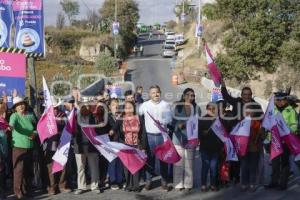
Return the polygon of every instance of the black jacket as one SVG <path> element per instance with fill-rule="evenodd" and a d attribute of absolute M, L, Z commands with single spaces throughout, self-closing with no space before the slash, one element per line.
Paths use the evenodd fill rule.
<path fill-rule="evenodd" d="M 77 123 L 76 131 L 74 140 L 74 152 L 75 154 L 79 154 L 84 153 L 83 150 L 83 146 L 88 146 L 88 153 L 95 153 L 99 151 L 93 146 L 95 145 L 92 144 L 88 141 L 85 143 L 83 140 L 84 134 L 79 124 Z M 101 127 L 95 128 L 97 135 L 101 135 L 108 134 L 111 129 L 111 127 L 108 122 L 104 127 Z M 90 124 L 95 124 L 95 119 L 92 114 L 91 116 L 90 114 L 89 119 Z"/>
<path fill-rule="evenodd" d="M 232 112 L 232 116 L 234 116 L 234 120 L 232 120 L 235 126 L 239 121 L 243 120 L 244 107 L 245 103 L 243 102 L 241 97 L 239 97 L 235 98 L 228 94 L 227 88 L 222 86 L 221 88 L 221 92 L 224 99 L 227 102 L 233 107 Z M 260 105 L 253 99 L 251 101 L 252 105 L 252 109 L 259 110 L 261 110 L 261 112 L 255 114 L 263 116 L 263 111 Z M 256 117 L 258 117 L 257 115 Z"/>
<path fill-rule="evenodd" d="M 205 152 L 209 154 L 219 153 L 222 151 L 223 145 L 222 141 L 219 139 L 210 127 L 211 127 L 215 120 L 207 115 L 204 115 L 199 121 L 198 130 L 198 134 L 200 142 L 200 150 L 201 152 Z"/>

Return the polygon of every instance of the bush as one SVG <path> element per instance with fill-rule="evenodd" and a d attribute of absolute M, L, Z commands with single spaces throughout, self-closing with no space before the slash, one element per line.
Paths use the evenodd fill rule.
<path fill-rule="evenodd" d="M 116 72 L 118 68 L 117 67 L 117 60 L 113 57 L 107 53 L 103 52 L 100 52 L 100 53 L 97 59 L 96 58 L 95 66 L 97 69 L 105 74 L 105 76 L 109 77 L 110 76 L 115 72 Z"/>

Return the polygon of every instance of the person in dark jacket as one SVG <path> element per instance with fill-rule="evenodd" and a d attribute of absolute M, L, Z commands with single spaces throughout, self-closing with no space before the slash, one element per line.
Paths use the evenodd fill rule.
<path fill-rule="evenodd" d="M 110 124 L 106 122 L 108 122 L 108 118 L 106 119 L 107 116 L 105 112 L 106 106 L 107 106 L 106 101 L 102 100 L 98 102 L 94 111 L 93 110 L 93 114 L 94 122 L 97 126 L 96 130 L 98 136 L 99 135 L 109 134 L 112 128 Z M 109 164 L 107 160 L 104 156 L 100 154 L 99 158 L 100 178 L 100 188 L 107 187 L 109 186 L 108 169 L 108 164 Z"/>
<path fill-rule="evenodd" d="M 54 155 L 56 151 L 59 144 L 60 138 L 65 125 L 66 118 L 66 114 L 59 109 L 60 103 L 61 102 L 57 103 L 55 99 L 52 99 L 52 101 L 54 109 L 54 113 L 56 120 L 58 132 L 59 133 L 45 140 L 44 144 L 45 148 L 44 157 L 45 155 L 45 161 L 47 166 L 48 172 L 49 181 L 48 194 L 53 195 L 55 195 L 58 191 L 58 186 L 60 192 L 70 192 L 71 190 L 67 188 L 65 176 L 66 172 L 65 168 L 61 173 L 58 173 L 52 174 L 52 166 L 53 162 L 52 158 Z"/>
<path fill-rule="evenodd" d="M 206 107 L 207 112 L 199 121 L 198 131 L 200 142 L 200 151 L 202 160 L 201 181 L 201 191 L 208 191 L 207 182 L 207 176 L 210 171 L 210 189 L 215 192 L 217 189 L 216 185 L 217 181 L 217 177 L 218 161 L 222 151 L 223 145 L 222 141 L 219 139 L 211 129 L 212 124 L 215 121 L 216 111 L 215 112 L 216 106 L 214 103 L 209 103 Z"/>
<path fill-rule="evenodd" d="M 135 98 L 135 102 L 138 104 L 142 104 L 144 101 L 143 96 L 142 98 L 143 92 L 143 87 L 142 86 L 138 86 L 136 89 Z"/>
<path fill-rule="evenodd" d="M 125 108 L 124 110 L 123 119 L 117 121 L 117 125 L 114 130 L 117 135 L 118 135 L 119 139 L 119 141 L 129 146 L 133 147 L 138 148 L 145 151 L 146 149 L 146 133 L 144 132 L 143 123 L 142 117 L 139 117 L 136 113 L 135 109 L 135 105 L 133 102 L 129 101 L 125 103 Z M 138 192 L 140 191 L 139 182 L 140 172 L 141 170 L 135 173 L 136 174 L 131 174 L 128 169 L 124 167 L 124 171 L 126 182 L 125 190 L 130 191 Z"/>
<path fill-rule="evenodd" d="M 110 184 L 111 189 L 114 190 L 120 189 L 122 187 L 123 179 L 123 166 L 121 161 L 118 157 L 108 164 L 108 169 Z M 108 122 L 109 124 L 112 128 L 109 133 L 110 139 L 112 141 L 119 142 L 118 134 L 114 134 L 114 129 L 115 129 L 117 125 L 117 121 L 120 117 L 118 111 L 119 102 L 118 99 L 111 99 L 109 103 L 109 108 L 110 112 L 108 114 Z"/>
<path fill-rule="evenodd" d="M 240 121 L 245 117 L 244 114 L 245 104 L 251 104 L 253 107 L 256 113 L 254 115 L 259 117 L 256 119 L 262 119 L 263 115 L 263 112 L 260 105 L 252 98 L 252 91 L 250 87 L 245 87 L 242 89 L 241 96 L 236 98 L 232 97 L 228 92 L 224 81 L 222 80 L 221 92 L 223 97 L 225 101 L 231 105 L 232 105 L 232 109 L 233 119 L 234 124 L 236 124 Z"/>
<path fill-rule="evenodd" d="M 97 194 L 101 193 L 98 187 L 99 181 L 99 157 L 97 149 L 90 142 L 83 132 L 81 128 L 80 124 L 91 124 L 93 119 L 92 120 L 92 115 L 89 104 L 83 104 L 80 109 L 80 120 L 77 124 L 77 127 L 74 140 L 74 150 L 77 168 L 77 179 L 78 189 L 74 193 L 78 195 L 81 194 L 88 189 L 86 181 L 85 170 L 86 161 L 88 161 L 88 165 L 90 170 L 91 176 L 91 190 Z"/>

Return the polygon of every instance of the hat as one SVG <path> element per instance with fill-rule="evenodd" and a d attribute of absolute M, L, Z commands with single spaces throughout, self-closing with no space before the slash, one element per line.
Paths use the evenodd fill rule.
<path fill-rule="evenodd" d="M 110 97 L 113 99 L 114 98 L 118 98 L 117 94 L 116 93 L 112 93 Z"/>
<path fill-rule="evenodd" d="M 12 108 L 15 108 L 18 104 L 22 103 L 26 103 L 25 99 L 19 96 L 17 96 L 13 98 L 13 104 Z"/>
<path fill-rule="evenodd" d="M 282 90 L 277 91 L 279 92 L 274 92 L 275 98 L 276 99 L 278 100 L 287 98 L 287 97 L 290 95 Z"/>
<path fill-rule="evenodd" d="M 51 96 L 52 103 L 53 107 L 57 107 L 61 105 L 62 105 L 62 101 L 59 97 L 58 101 L 58 103 L 55 97 L 53 96 Z"/>
<path fill-rule="evenodd" d="M 75 98 L 72 96 L 67 97 L 64 101 L 66 103 L 75 103 Z"/>

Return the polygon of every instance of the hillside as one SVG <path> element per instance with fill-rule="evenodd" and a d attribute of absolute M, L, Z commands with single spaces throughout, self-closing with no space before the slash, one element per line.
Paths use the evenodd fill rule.
<path fill-rule="evenodd" d="M 297 67 L 299 63 L 296 62 L 300 55 L 296 53 L 298 51 L 296 40 L 294 43 L 293 51 L 288 52 L 289 50 L 286 44 L 290 44 L 290 41 L 282 42 L 277 51 L 274 51 L 274 56 L 272 57 L 268 54 L 261 53 L 265 50 L 269 38 L 265 39 L 265 44 L 261 43 L 262 46 L 253 47 L 246 40 L 242 44 L 244 49 L 240 49 L 240 55 L 234 48 L 228 48 L 228 39 L 233 33 L 233 26 L 225 20 L 210 16 L 210 19 L 203 17 L 203 21 L 204 33 L 202 38 L 207 42 L 222 71 L 225 75 L 225 79 L 229 86 L 237 88 L 241 88 L 245 86 L 250 86 L 253 90 L 254 94 L 267 99 L 271 93 L 279 89 L 283 89 L 284 90 L 289 87 L 292 87 L 292 93 L 300 97 L 300 92 L 298 89 L 300 85 L 299 78 L 300 73 Z M 197 50 L 196 39 L 194 35 L 194 32 L 196 24 L 194 22 L 189 25 L 188 31 L 185 31 L 185 36 L 188 40 L 188 43 L 182 47 L 184 47 L 183 59 L 179 58 L 177 65 L 177 69 L 175 73 L 179 73 L 183 71 L 187 79 L 191 81 L 199 81 L 200 77 L 204 75 L 207 71 L 206 66 L 206 60 L 202 44 L 199 51 Z M 239 63 L 234 63 L 234 66 L 229 64 L 225 65 L 222 59 L 235 51 L 235 56 L 245 56 L 249 55 L 249 59 L 257 51 L 262 51 L 257 55 L 261 58 L 254 57 L 259 61 L 270 60 L 264 65 L 244 65 L 243 62 Z M 264 34 L 264 30 L 258 31 L 256 29 L 257 39 L 259 34 Z M 253 48 L 249 52 L 244 54 L 242 51 L 248 48 Z M 299 24 L 293 31 L 300 28 Z M 285 56 L 292 54 L 294 57 Z M 292 39 L 293 35 L 290 36 Z"/>

